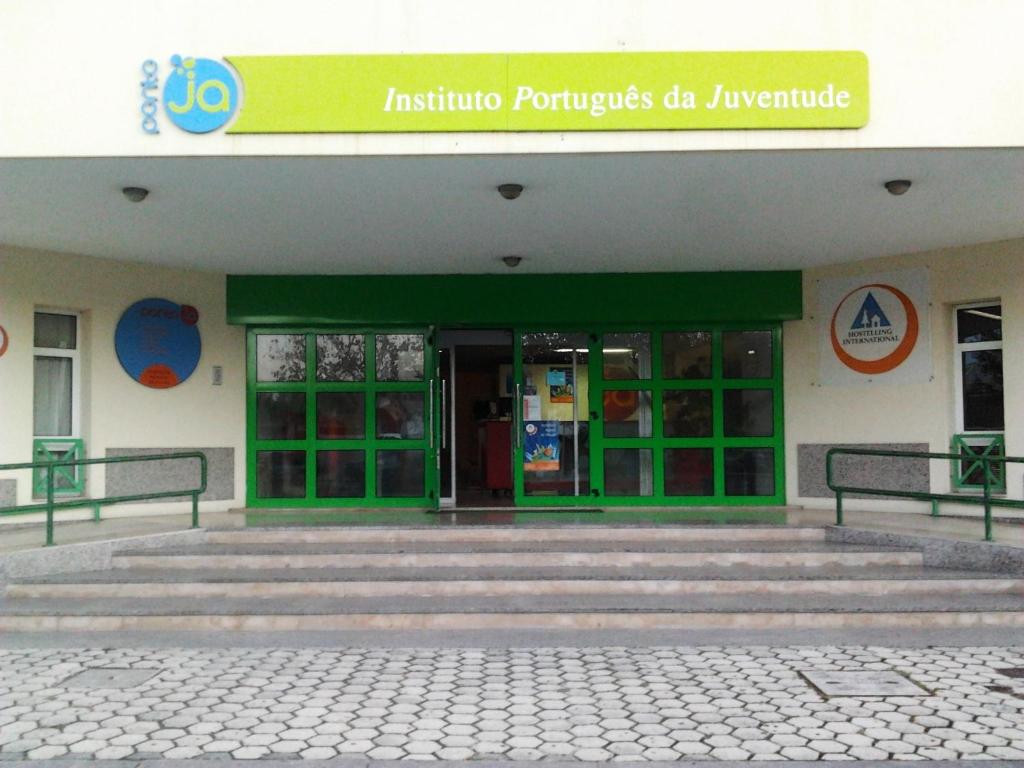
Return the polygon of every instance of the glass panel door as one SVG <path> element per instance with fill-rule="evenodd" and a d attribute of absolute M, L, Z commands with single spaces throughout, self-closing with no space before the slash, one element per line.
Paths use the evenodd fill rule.
<path fill-rule="evenodd" d="M 439 486 L 440 506 L 451 507 L 456 504 L 455 461 L 455 346 L 446 346 L 438 349 L 437 379 L 439 383 L 438 402 L 438 425 L 439 433 L 437 437 L 438 451 Z"/>
<path fill-rule="evenodd" d="M 434 359 L 430 333 L 424 330 L 375 332 L 336 330 L 285 330 L 251 330 L 249 346 L 249 482 L 250 506 L 435 506 L 437 498 Z"/>
<path fill-rule="evenodd" d="M 593 453 L 592 486 L 601 491 L 602 505 L 704 505 L 781 503 L 784 499 L 782 418 L 781 353 L 778 328 L 710 328 L 647 330 L 602 333 L 594 351 L 595 363 L 589 389 L 593 403 L 591 438 Z"/>
<path fill-rule="evenodd" d="M 517 501 L 521 503 L 543 503 L 544 499 L 582 498 L 590 496 L 589 425 L 588 386 L 590 371 L 590 336 L 584 333 L 529 332 L 517 336 L 516 405 L 516 469 Z"/>

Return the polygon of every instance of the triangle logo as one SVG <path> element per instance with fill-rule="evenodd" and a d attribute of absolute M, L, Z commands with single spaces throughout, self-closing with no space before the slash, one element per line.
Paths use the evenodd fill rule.
<path fill-rule="evenodd" d="M 868 292 L 866 298 L 855 316 L 853 324 L 851 326 L 851 330 L 857 330 L 875 328 L 883 328 L 892 327 L 890 322 L 871 292 Z"/>

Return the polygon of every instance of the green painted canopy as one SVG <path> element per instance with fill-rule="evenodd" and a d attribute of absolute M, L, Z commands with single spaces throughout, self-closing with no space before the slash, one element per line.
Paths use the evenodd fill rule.
<path fill-rule="evenodd" d="M 802 284 L 800 271 L 653 273 L 413 275 L 232 275 L 227 278 L 227 322 L 237 325 L 350 324 L 365 326 L 440 325 L 452 327 L 573 326 L 583 327 L 646 324 L 777 322 L 802 317 Z"/>

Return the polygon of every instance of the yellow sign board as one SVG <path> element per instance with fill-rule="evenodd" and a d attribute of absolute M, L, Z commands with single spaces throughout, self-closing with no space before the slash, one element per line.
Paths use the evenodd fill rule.
<path fill-rule="evenodd" d="M 273 56 L 232 56 L 227 59 L 242 76 L 244 95 L 239 117 L 228 133 L 489 132 L 859 128 L 867 124 L 869 112 L 867 56 L 858 51 L 765 51 L 759 52 L 589 53 Z"/>

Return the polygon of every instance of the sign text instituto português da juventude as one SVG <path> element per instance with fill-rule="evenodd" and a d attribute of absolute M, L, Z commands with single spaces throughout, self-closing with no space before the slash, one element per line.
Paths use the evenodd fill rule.
<path fill-rule="evenodd" d="M 866 125 L 869 110 L 867 57 L 858 51 L 753 52 L 586 53 L 273 56 L 227 56 L 242 81 L 242 106 L 228 133 L 291 133 L 751 129 L 856 128 Z"/>

